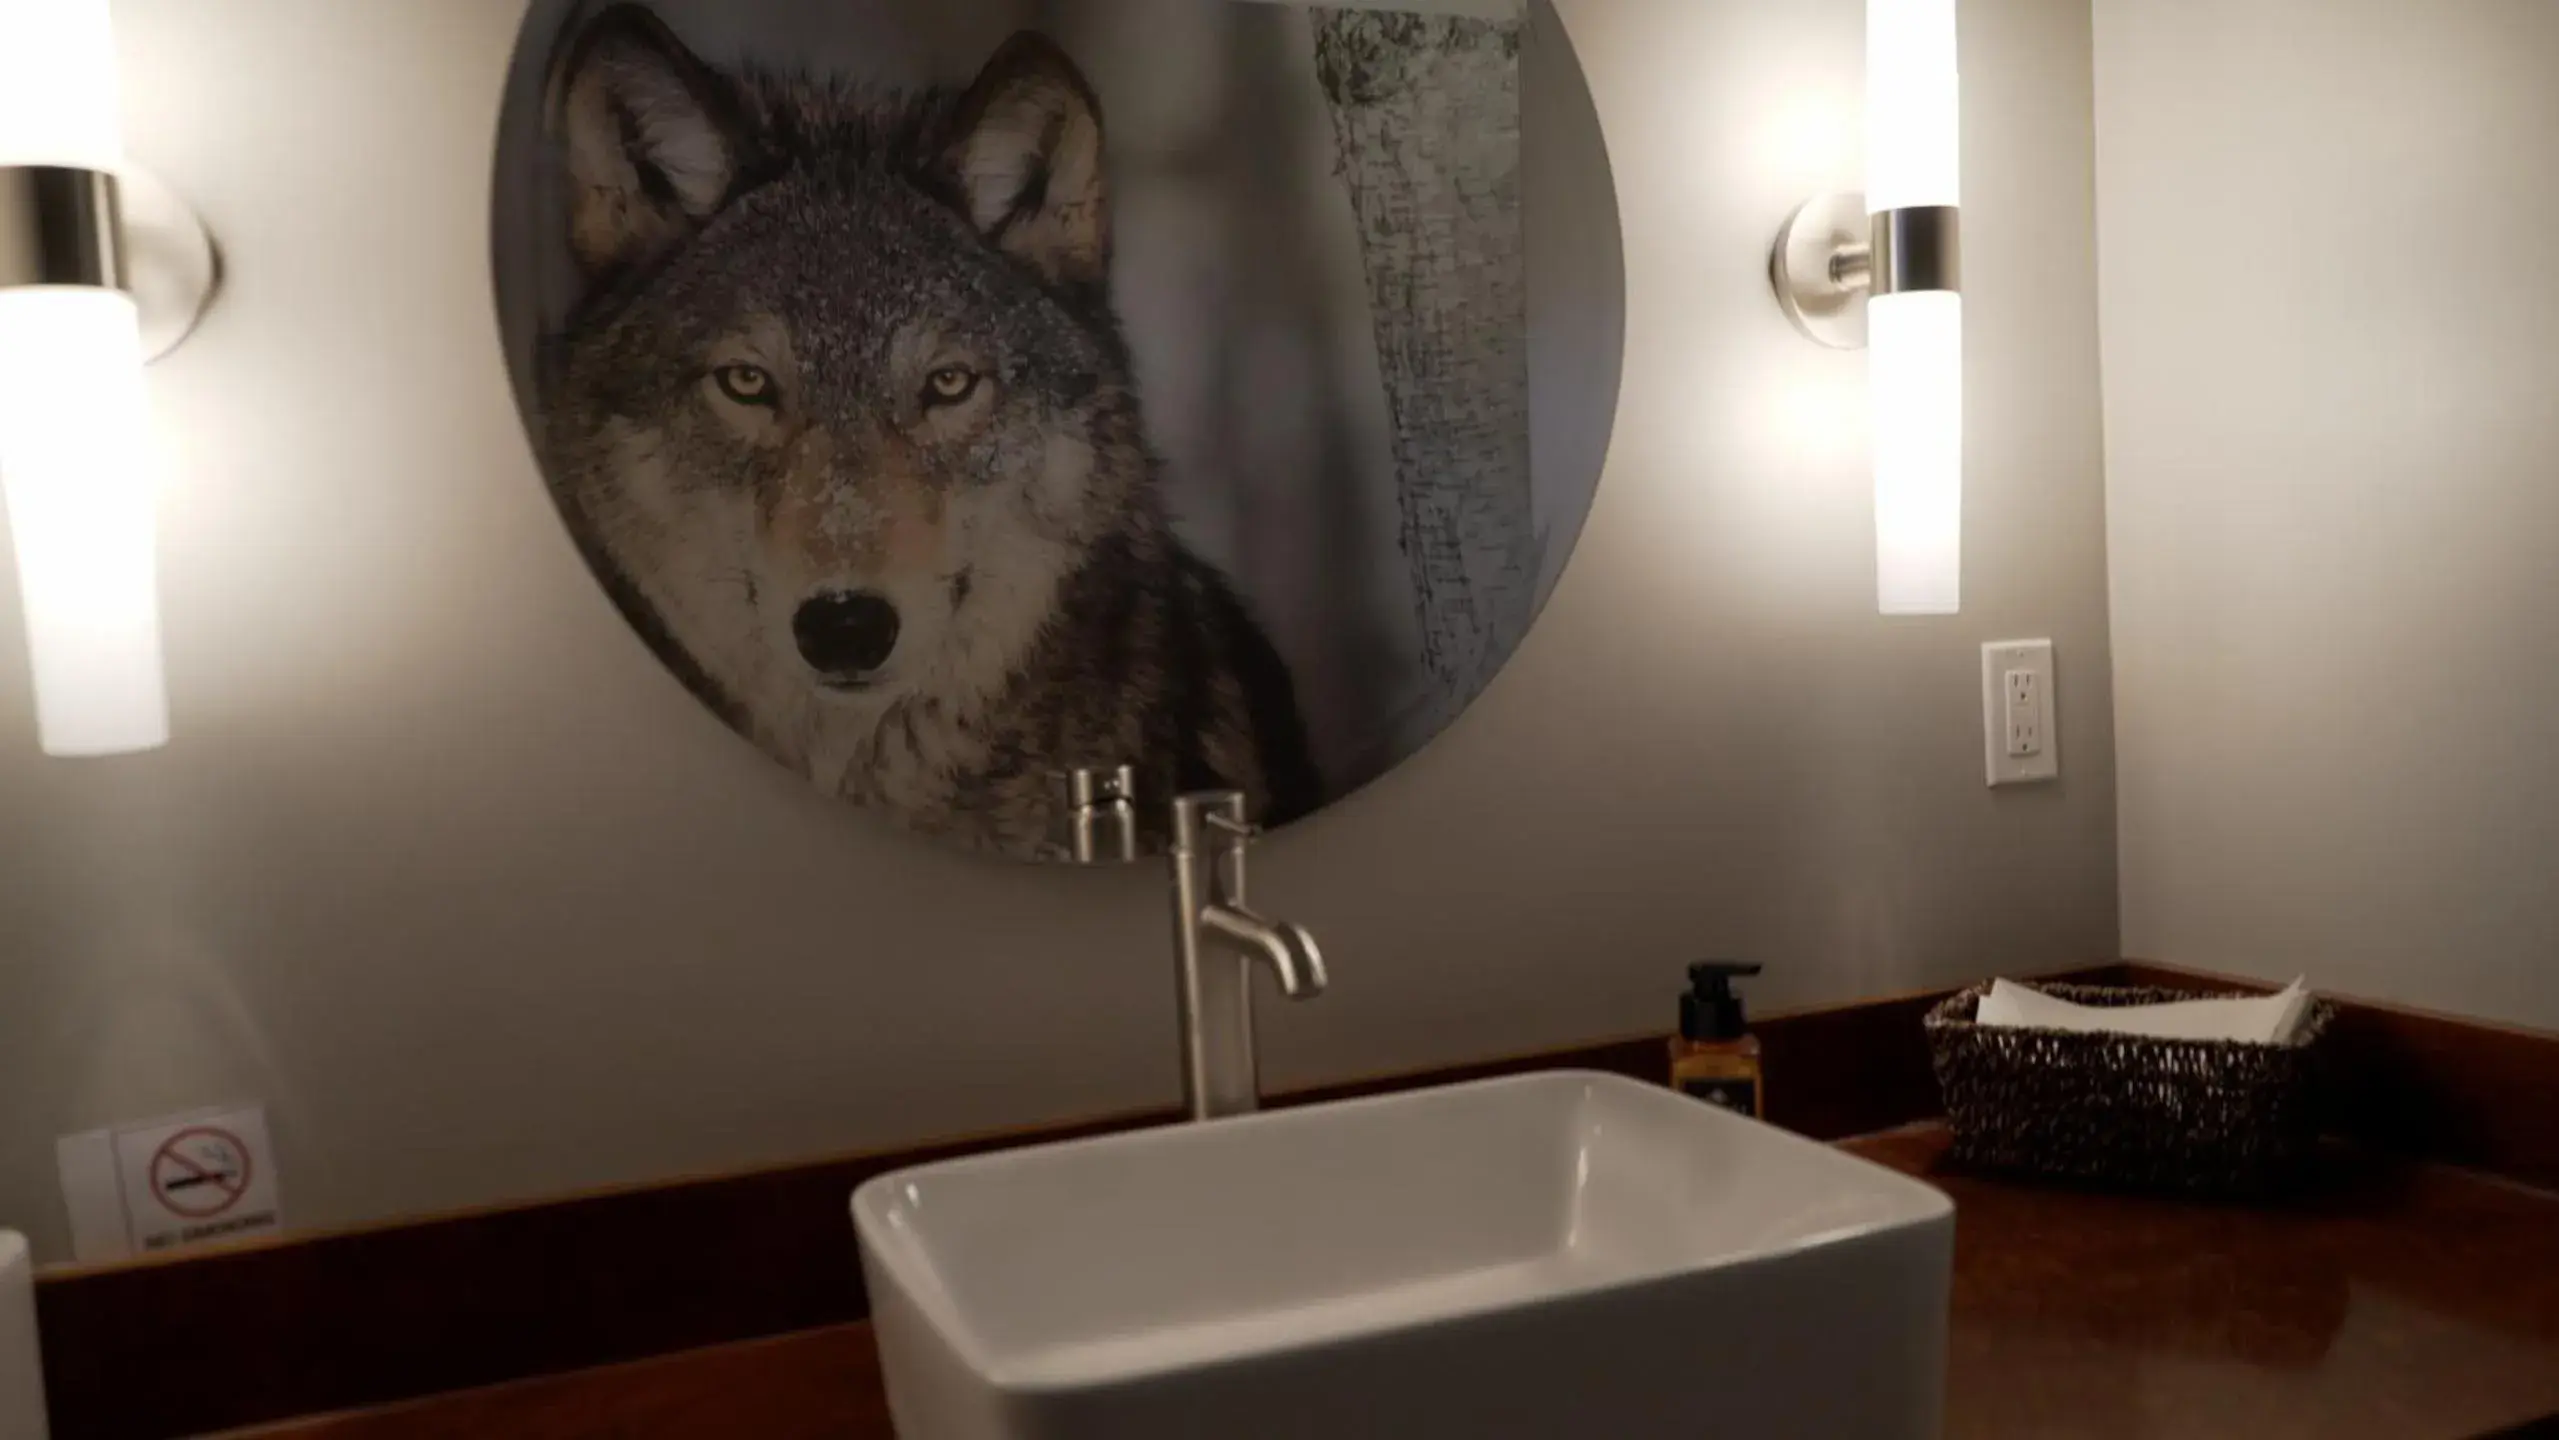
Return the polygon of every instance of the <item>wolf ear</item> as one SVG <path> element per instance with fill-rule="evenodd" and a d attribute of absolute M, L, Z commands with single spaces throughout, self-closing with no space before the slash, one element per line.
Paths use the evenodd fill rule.
<path fill-rule="evenodd" d="M 957 106 L 943 160 L 972 222 L 1000 250 L 1032 266 L 1055 285 L 1099 285 L 1108 277 L 1111 237 L 1103 161 L 1103 127 L 1099 103 L 1076 65 L 1047 37 L 1028 31 L 1018 33 L 995 54 Z"/>
<path fill-rule="evenodd" d="M 620 3 L 584 26 L 555 63 L 548 91 L 552 136 L 561 149 L 571 193 L 571 245 L 581 265 L 591 276 L 647 259 L 699 227 L 724 201 L 742 163 L 746 128 L 731 86 L 695 56 L 649 9 Z"/>

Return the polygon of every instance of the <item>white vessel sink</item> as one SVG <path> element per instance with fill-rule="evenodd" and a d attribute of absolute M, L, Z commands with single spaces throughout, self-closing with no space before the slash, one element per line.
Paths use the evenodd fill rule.
<path fill-rule="evenodd" d="M 1902 1175 L 1671 1092 L 1610 1075 L 1558 1072 L 969 1158 L 880 1177 L 852 1200 L 894 1417 L 903 1440 L 1402 1440 L 1528 1436 L 1615 1440 L 1712 1435 L 1900 1440 L 1938 1434 L 1954 1216 L 1944 1195 Z"/>

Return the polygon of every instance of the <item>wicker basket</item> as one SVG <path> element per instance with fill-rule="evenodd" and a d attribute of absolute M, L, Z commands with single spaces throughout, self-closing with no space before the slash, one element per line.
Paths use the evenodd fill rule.
<path fill-rule="evenodd" d="M 2328 1001 L 2315 1001 L 2296 1038 L 2289 1044 L 2178 1040 L 1973 1023 L 1986 984 L 1960 993 L 1937 1006 L 1924 1020 L 1958 1161 L 1986 1168 L 2190 1194 L 2254 1196 L 2284 1187 L 2316 1142 L 2316 1047 L 2336 1013 Z M 2081 1005 L 2116 1006 L 2219 997 L 2181 990 L 2052 984 L 2035 988 Z"/>

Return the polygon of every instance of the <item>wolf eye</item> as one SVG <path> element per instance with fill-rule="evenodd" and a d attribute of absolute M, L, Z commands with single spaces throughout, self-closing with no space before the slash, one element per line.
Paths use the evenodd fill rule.
<path fill-rule="evenodd" d="M 712 372 L 712 380 L 726 398 L 738 404 L 771 408 L 778 404 L 778 385 L 770 372 L 758 366 L 749 364 L 730 364 L 717 367 Z"/>
<path fill-rule="evenodd" d="M 935 370 L 928 376 L 923 399 L 926 408 L 955 405 L 968 399 L 978 387 L 980 379 L 977 373 L 963 366 L 947 366 Z"/>

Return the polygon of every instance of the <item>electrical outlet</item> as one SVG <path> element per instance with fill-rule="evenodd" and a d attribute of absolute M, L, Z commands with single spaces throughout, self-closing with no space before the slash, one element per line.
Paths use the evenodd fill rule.
<path fill-rule="evenodd" d="M 1988 784 L 1994 787 L 2043 782 L 2058 779 L 2057 702 L 2051 640 L 2033 640 L 1986 643 L 1982 648 L 1984 724 Z"/>
<path fill-rule="evenodd" d="M 2030 759 L 2042 753 L 2044 741 L 2043 691 L 2038 674 L 2032 669 L 2011 669 L 2004 673 L 2004 729 L 2006 752 L 2010 759 Z"/>

